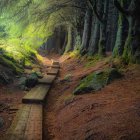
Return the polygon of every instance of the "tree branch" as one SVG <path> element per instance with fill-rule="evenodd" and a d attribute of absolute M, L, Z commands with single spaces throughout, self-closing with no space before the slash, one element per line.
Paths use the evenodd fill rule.
<path fill-rule="evenodd" d="M 89 6 L 92 10 L 99 21 L 99 22 L 103 23 L 103 21 L 97 11 L 97 1 L 95 0 L 93 5 L 91 1 L 92 0 L 89 0 L 87 1 Z"/>
<path fill-rule="evenodd" d="M 114 4 L 115 6 L 119 11 L 120 12 L 126 16 L 129 16 L 130 14 L 130 12 L 122 7 L 120 3 L 119 4 L 118 0 L 114 0 Z"/>

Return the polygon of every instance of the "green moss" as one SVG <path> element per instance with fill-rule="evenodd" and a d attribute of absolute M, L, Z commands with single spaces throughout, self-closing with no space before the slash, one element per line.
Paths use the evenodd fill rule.
<path fill-rule="evenodd" d="M 101 61 L 103 57 L 97 54 L 98 55 L 91 56 L 87 56 L 87 62 L 84 67 L 87 68 L 89 68 L 96 65 L 97 61 L 98 63 L 100 59 Z"/>
<path fill-rule="evenodd" d="M 22 73 L 23 71 L 24 70 L 15 63 L 17 62 L 13 62 L 13 61 L 8 59 L 3 56 L 0 56 L 0 64 L 1 64 L 7 67 L 12 69 L 14 73 L 19 74 L 17 73 Z"/>
<path fill-rule="evenodd" d="M 73 74 L 68 74 L 64 77 L 64 81 L 71 81 L 72 75 Z"/>
<path fill-rule="evenodd" d="M 75 50 L 71 52 L 70 51 L 69 56 L 72 58 L 80 57 L 80 53 L 79 50 Z"/>
<path fill-rule="evenodd" d="M 74 91 L 73 93 L 77 95 L 78 94 L 82 94 L 87 92 L 88 93 L 92 91 L 97 91 L 101 89 L 106 85 L 108 84 L 115 79 L 120 78 L 121 76 L 121 74 L 115 69 L 105 69 L 107 70 L 92 73 L 82 80 L 75 90 Z"/>
<path fill-rule="evenodd" d="M 84 93 L 87 92 L 100 90 L 107 82 L 108 73 L 104 72 L 96 72 L 94 73 L 93 73 L 89 75 L 81 81 L 79 85 L 74 92 L 74 94 Z"/>
<path fill-rule="evenodd" d="M 132 60 L 132 54 L 131 47 L 132 37 L 129 35 L 126 41 L 123 54 L 123 58 L 126 63 L 130 63 Z"/>

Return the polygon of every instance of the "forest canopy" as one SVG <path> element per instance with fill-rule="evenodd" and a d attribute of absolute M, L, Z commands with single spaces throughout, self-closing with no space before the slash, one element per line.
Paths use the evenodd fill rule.
<path fill-rule="evenodd" d="M 113 57 L 122 57 L 126 63 L 132 62 L 139 63 L 140 57 L 140 20 L 139 16 L 140 12 L 139 7 L 140 3 L 139 0 L 86 0 L 0 0 L 0 44 L 11 48 L 14 49 L 19 47 L 25 50 L 32 50 L 36 49 L 46 42 L 50 38 L 54 35 L 56 30 L 61 34 L 57 39 L 62 43 L 58 43 L 58 47 L 61 53 L 61 54 L 66 53 L 70 51 L 78 51 L 82 55 L 96 55 L 105 56 L 106 52 L 112 52 Z M 49 40 L 50 44 L 53 43 Z"/>

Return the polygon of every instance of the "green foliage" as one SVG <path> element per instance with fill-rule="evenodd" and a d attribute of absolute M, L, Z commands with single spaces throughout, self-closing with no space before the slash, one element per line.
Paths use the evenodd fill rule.
<path fill-rule="evenodd" d="M 5 57 L 1 55 L 0 56 L 0 64 L 2 64 L 2 65 L 7 67 L 11 69 L 12 69 L 15 74 L 18 74 L 23 72 L 23 69 L 14 61 L 12 61 L 12 60 Z"/>

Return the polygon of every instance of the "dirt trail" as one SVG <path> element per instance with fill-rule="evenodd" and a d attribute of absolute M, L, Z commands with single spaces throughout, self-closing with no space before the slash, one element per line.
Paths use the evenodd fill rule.
<path fill-rule="evenodd" d="M 22 98 L 24 95 L 25 94 L 24 91 L 19 90 L 15 84 L 13 84 L 6 86 L 0 85 L 0 118 L 1 116 L 4 120 L 4 125 L 0 130 L 0 140 L 2 140 L 1 136 L 4 136 L 7 130 L 10 126 L 12 122 L 14 117 L 15 117 L 16 113 L 19 108 L 20 107 Z"/>
<path fill-rule="evenodd" d="M 92 94 L 93 93 L 83 95 L 75 96 L 71 95 L 73 90 L 80 80 L 81 77 L 83 77 L 92 71 L 95 71 L 108 66 L 105 62 L 100 62 L 95 66 L 88 69 L 84 68 L 84 64 L 87 62 L 82 62 L 77 59 L 70 59 L 62 61 L 67 58 L 60 59 L 62 66 L 61 71 L 59 77 L 56 81 L 47 98 L 46 105 L 44 111 L 44 140 L 97 140 L 140 140 L 140 85 L 140 67 L 138 66 L 131 69 L 128 69 L 123 78 L 114 82 L 103 89 L 102 90 Z M 61 80 L 68 74 L 72 75 L 71 81 L 65 81 Z"/>
<path fill-rule="evenodd" d="M 58 60 L 58 58 L 61 63 L 61 69 L 59 77 L 56 80 L 47 98 L 44 110 L 43 131 L 43 140 L 102 140 L 140 140 L 140 85 L 140 66 L 135 66 L 128 68 L 123 78 L 114 82 L 103 89 L 95 93 L 85 94 L 86 95 L 73 96 L 72 92 L 78 83 L 79 83 L 80 79 L 93 71 L 96 71 L 109 66 L 105 61 L 99 62 L 92 67 L 86 68 L 85 65 L 87 63 L 86 60 L 79 60 L 74 58 L 72 59 L 67 56 L 62 57 L 59 59 L 59 56 L 51 56 L 44 59 L 44 66 L 42 70 L 45 72 L 46 70 L 46 66 L 50 64 L 52 59 Z M 6 106 L 3 112 L 0 112 L 0 116 L 4 117 L 5 123 L 4 127 L 0 131 L 0 135 L 4 135 L 6 131 L 9 127 L 16 113 L 16 112 L 10 114 L 9 109 L 8 111 L 9 106 L 17 106 L 17 108 L 20 106 L 21 100 L 25 93 L 19 89 L 15 88 L 16 86 L 10 85 L 6 87 L 1 86 L 0 91 L 0 103 L 6 103 Z M 64 81 L 64 77 L 67 75 L 71 75 L 71 79 L 68 81 Z"/>
<path fill-rule="evenodd" d="M 0 140 L 3 140 L 3 137 L 8 129 L 10 128 L 10 124 L 11 125 L 13 120 L 16 115 L 17 112 L 20 107 L 21 103 L 22 105 L 22 100 L 23 96 L 28 92 L 26 91 L 22 91 L 24 90 L 19 89 L 18 84 L 18 78 L 16 78 L 14 82 L 15 83 L 13 83 L 9 85 L 0 85 L 0 118 L 2 118 L 4 122 L 4 124 L 2 128 L 0 128 Z M 56 58 L 57 60 L 58 56 L 56 54 L 55 56 L 47 57 L 49 58 L 44 57 L 43 59 L 43 63 L 44 65 L 42 66 L 42 70 L 45 74 L 46 72 L 46 70 L 47 66 L 51 64 L 51 60 L 52 58 Z M 24 71 L 26 72 L 27 70 L 30 72 L 32 71 L 30 70 L 29 70 L 28 69 Z"/>

